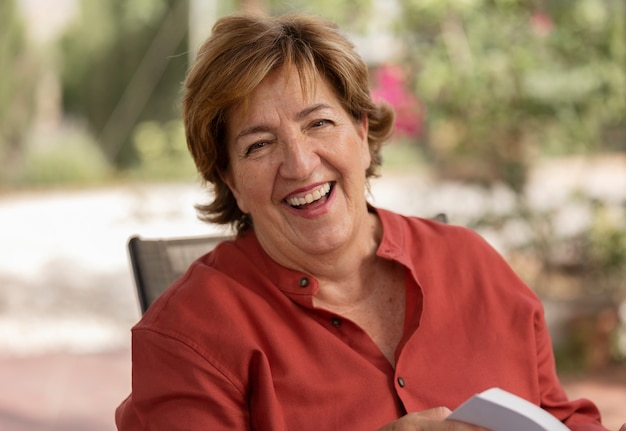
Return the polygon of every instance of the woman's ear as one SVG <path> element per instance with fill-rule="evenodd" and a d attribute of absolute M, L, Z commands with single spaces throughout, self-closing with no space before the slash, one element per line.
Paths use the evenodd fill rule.
<path fill-rule="evenodd" d="M 362 164 L 365 170 L 369 168 L 371 164 L 371 155 L 369 145 L 369 124 L 367 115 L 363 112 L 361 120 L 355 123 L 356 129 L 361 142 L 361 158 Z"/>

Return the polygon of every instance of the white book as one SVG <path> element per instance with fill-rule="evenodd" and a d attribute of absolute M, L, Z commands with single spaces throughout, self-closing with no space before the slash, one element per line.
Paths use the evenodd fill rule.
<path fill-rule="evenodd" d="M 473 396 L 452 412 L 447 419 L 464 422 L 486 428 L 492 431 L 569 431 L 569 428 L 555 417 L 540 407 L 520 397 L 498 388 L 492 388 Z"/>

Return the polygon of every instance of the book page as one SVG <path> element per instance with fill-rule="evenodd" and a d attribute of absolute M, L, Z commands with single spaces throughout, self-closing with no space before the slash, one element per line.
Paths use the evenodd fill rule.
<path fill-rule="evenodd" d="M 472 397 L 456 409 L 447 419 L 464 422 L 484 427 L 493 431 L 570 431 L 565 425 L 549 413 L 541 408 L 522 398 L 498 388 L 492 388 Z"/>

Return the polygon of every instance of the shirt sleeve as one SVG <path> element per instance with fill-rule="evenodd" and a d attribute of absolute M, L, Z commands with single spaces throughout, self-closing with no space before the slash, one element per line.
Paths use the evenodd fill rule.
<path fill-rule="evenodd" d="M 118 431 L 131 431 L 148 430 L 152 431 L 203 430 L 250 430 L 248 411 L 243 390 L 227 373 L 211 362 L 209 355 L 197 346 L 183 340 L 148 329 L 133 330 L 132 393 L 116 410 L 115 418 Z"/>
<path fill-rule="evenodd" d="M 489 277 L 489 281 L 484 281 L 485 286 L 495 279 L 498 286 L 506 286 L 506 293 L 517 292 L 509 298 L 516 298 L 514 302 L 518 303 L 525 299 L 531 304 L 532 320 L 534 340 L 530 338 L 524 344 L 528 346 L 530 355 L 535 356 L 527 358 L 536 364 L 536 373 L 539 402 L 540 406 L 560 420 L 573 431 L 608 431 L 600 422 L 600 414 L 596 406 L 588 399 L 569 400 L 560 382 L 557 371 L 554 356 L 552 340 L 546 323 L 543 306 L 538 295 L 529 288 L 513 270 L 501 255 L 481 237 L 471 231 L 467 231 L 477 242 L 472 256 L 482 256 L 490 268 L 484 267 L 485 263 L 476 265 L 474 260 L 474 267 L 482 268 L 482 275 Z M 519 375 L 522 379 L 530 376 Z M 510 288 L 517 285 L 516 289 Z"/>
<path fill-rule="evenodd" d="M 551 339 L 545 320 L 541 306 L 540 311 L 535 317 L 535 327 L 537 347 L 537 355 L 538 375 L 541 392 L 542 407 L 560 419 L 573 431 L 608 431 L 600 422 L 600 414 L 597 407 L 588 399 L 568 400 L 557 376 Z"/>

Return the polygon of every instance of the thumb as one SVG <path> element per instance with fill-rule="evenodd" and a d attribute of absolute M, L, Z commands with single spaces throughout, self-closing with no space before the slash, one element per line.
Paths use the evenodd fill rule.
<path fill-rule="evenodd" d="M 451 410 L 446 407 L 437 407 L 426 410 L 421 411 L 416 414 L 427 419 L 436 420 L 443 420 L 447 418 L 450 414 Z M 619 430 L 622 431 L 626 431 L 626 430 Z"/>

